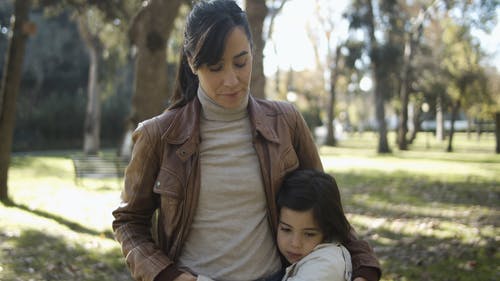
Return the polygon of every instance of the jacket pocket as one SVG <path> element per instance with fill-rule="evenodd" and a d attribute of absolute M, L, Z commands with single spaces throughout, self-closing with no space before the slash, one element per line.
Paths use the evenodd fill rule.
<path fill-rule="evenodd" d="M 159 195 L 160 202 L 158 218 L 162 222 L 158 225 L 159 231 L 159 237 L 164 234 L 164 237 L 171 237 L 173 234 L 173 230 L 179 227 L 185 195 L 182 181 L 179 178 L 172 170 L 168 169 L 162 168 L 157 177 L 153 191 L 154 193 Z"/>
<path fill-rule="evenodd" d="M 184 197 L 184 192 L 181 181 L 176 174 L 171 171 L 167 169 L 162 168 L 159 173 L 155 182 L 155 187 L 154 185 L 153 191 L 158 194 L 172 199 L 182 200 Z"/>
<path fill-rule="evenodd" d="M 280 165 L 281 169 L 280 173 L 280 177 L 283 177 L 290 172 L 298 168 L 299 166 L 299 161 L 293 146 L 289 146 L 280 156 Z"/>

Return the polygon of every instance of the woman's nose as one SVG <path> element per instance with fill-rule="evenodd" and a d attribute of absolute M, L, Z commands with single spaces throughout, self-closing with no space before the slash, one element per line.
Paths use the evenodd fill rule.
<path fill-rule="evenodd" d="M 233 86 L 237 84 L 238 82 L 237 76 L 235 70 L 232 68 L 230 68 L 225 72 L 224 77 L 224 85 L 227 86 Z"/>

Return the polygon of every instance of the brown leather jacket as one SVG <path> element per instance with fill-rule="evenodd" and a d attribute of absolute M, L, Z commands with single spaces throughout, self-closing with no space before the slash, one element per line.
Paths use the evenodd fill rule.
<path fill-rule="evenodd" d="M 114 212 L 113 228 L 116 238 L 120 243 L 132 276 L 137 280 L 153 280 L 158 273 L 176 261 L 180 254 L 194 216 L 200 188 L 199 161 L 199 148 L 200 104 L 197 98 L 182 107 L 167 111 L 160 115 L 140 124 L 133 135 L 134 147 L 131 160 L 126 172 L 124 189 L 122 195 L 122 203 Z M 276 233 L 278 216 L 275 200 L 275 196 L 286 174 L 298 168 L 308 168 L 323 169 L 316 146 L 302 117 L 293 106 L 288 103 L 255 99 L 250 97 L 248 109 L 253 132 L 253 143 L 259 159 L 267 200 L 268 216 L 273 232 Z M 354 277 L 357 271 L 369 269 L 373 275 L 380 275 L 379 264 L 370 247 L 366 242 L 356 239 L 353 234 L 352 241 L 345 246 L 350 250 L 353 260 Z"/>

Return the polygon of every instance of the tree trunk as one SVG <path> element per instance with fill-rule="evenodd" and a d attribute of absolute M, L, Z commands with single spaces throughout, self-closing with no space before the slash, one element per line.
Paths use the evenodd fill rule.
<path fill-rule="evenodd" d="M 384 78 L 384 73 L 381 73 L 380 68 L 381 63 L 378 52 L 379 52 L 378 42 L 375 36 L 375 25 L 374 18 L 372 0 L 367 0 L 370 44 L 371 61 L 372 69 L 374 80 L 373 82 L 375 87 L 374 91 L 375 99 L 375 104 L 376 118 L 378 125 L 379 140 L 377 149 L 378 153 L 390 153 L 390 150 L 387 139 L 387 128 L 385 118 L 385 114 L 384 93 L 381 84 Z"/>
<path fill-rule="evenodd" d="M 135 54 L 134 86 L 132 99 L 131 114 L 127 121 L 125 137 L 130 136 L 130 132 L 134 130 L 140 122 L 161 113 L 166 107 L 170 94 L 167 89 L 167 67 L 166 46 L 181 4 L 185 0 L 171 0 L 167 1 L 159 0 L 151 0 L 147 6 L 143 7 L 133 19 L 129 35 Z M 123 139 L 120 151 L 122 157 L 130 157 L 131 151 L 131 142 Z"/>
<path fill-rule="evenodd" d="M 413 107 L 413 114 L 411 119 L 413 124 L 413 128 L 410 132 L 410 136 L 408 142 L 410 143 L 408 144 L 412 144 L 416 138 L 418 133 L 421 129 L 421 124 L 420 120 L 421 112 L 421 105 L 417 104 L 416 103 Z"/>
<path fill-rule="evenodd" d="M 402 106 L 399 119 L 398 134 L 398 140 L 397 138 L 398 148 L 401 150 L 408 150 L 408 141 L 406 137 L 406 136 L 408 132 L 408 108 L 409 94 L 407 90 L 403 90 L 400 97 L 401 101 L 401 106 Z M 403 89 L 407 87 L 403 85 Z"/>
<path fill-rule="evenodd" d="M 471 139 L 471 134 L 472 124 L 472 120 L 469 116 L 467 119 L 467 125 L 466 132 L 468 141 L 469 140 Z"/>
<path fill-rule="evenodd" d="M 441 141 L 445 140 L 444 127 L 444 121 L 443 100 L 442 95 L 441 93 L 437 95 L 436 102 L 436 121 L 435 119 L 436 140 Z"/>
<path fill-rule="evenodd" d="M 387 127 L 385 119 L 385 112 L 384 95 L 380 85 L 381 78 L 380 75 L 375 75 L 379 81 L 375 81 L 375 98 L 376 114 L 376 118 L 378 125 L 379 140 L 378 144 L 378 148 L 377 153 L 390 153 L 391 151 L 388 144 L 387 137 Z M 375 72 L 378 67 L 374 66 Z"/>
<path fill-rule="evenodd" d="M 500 154 L 500 111 L 499 111 L 495 113 L 495 123 L 496 141 L 496 154 Z"/>
<path fill-rule="evenodd" d="M 458 115 L 458 113 L 460 106 L 460 101 L 456 101 L 453 106 L 451 119 L 450 122 L 451 122 L 450 127 L 450 131 L 448 143 L 447 152 L 452 152 L 453 150 L 452 146 L 452 142 L 454 134 L 454 123 Z"/>
<path fill-rule="evenodd" d="M 89 23 L 85 14 L 79 16 L 79 20 L 78 22 L 80 34 L 88 50 L 90 63 L 89 68 L 87 91 L 87 102 L 84 126 L 83 151 L 85 155 L 97 155 L 100 148 L 101 107 L 100 91 L 99 87 L 98 74 L 100 62 L 101 46 L 100 40 L 97 35 L 91 33 L 89 29 Z"/>
<path fill-rule="evenodd" d="M 266 98 L 265 89 L 265 79 L 263 65 L 263 52 L 265 44 L 263 37 L 263 29 L 264 21 L 267 15 L 268 11 L 265 0 L 246 0 L 246 11 L 251 28 L 254 46 L 253 67 L 251 81 L 251 92 L 254 97 L 261 98 Z"/>
<path fill-rule="evenodd" d="M 408 132 L 408 110 L 409 96 L 411 89 L 410 73 L 411 69 L 411 64 L 413 59 L 414 49 L 416 44 L 413 39 L 413 34 L 411 31 L 405 45 L 404 54 L 404 62 L 401 79 L 400 94 L 401 109 L 400 113 L 398 131 L 398 137 L 397 142 L 400 150 L 408 150 L 408 141 L 406 136 Z"/>
<path fill-rule="evenodd" d="M 341 51 L 341 46 L 338 46 L 336 50 L 335 59 L 335 63 L 330 65 L 330 92 L 327 111 L 328 118 L 327 127 L 327 136 L 325 141 L 325 145 L 332 146 L 336 146 L 335 128 L 334 123 L 335 117 L 336 95 L 336 84 L 338 79 L 339 71 L 339 63 Z M 328 60 L 331 61 L 331 58 Z"/>
<path fill-rule="evenodd" d="M 8 193 L 8 169 L 9 169 L 13 135 L 15 125 L 16 105 L 16 100 L 20 87 L 25 49 L 27 38 L 29 34 L 28 27 L 30 26 L 29 19 L 29 13 L 31 2 L 30 0 L 16 0 L 14 4 L 14 21 L 12 27 L 12 35 L 9 41 L 3 73 L 2 84 L 0 90 L 0 133 L 1 137 L 0 144 L 0 201 L 5 202 L 9 202 Z"/>
<path fill-rule="evenodd" d="M 481 135 L 483 131 L 482 129 L 482 125 L 483 123 L 482 119 L 478 119 L 476 123 L 476 134 L 477 140 L 479 143 Z M 472 126 L 472 120 L 471 123 L 469 127 L 471 128 Z"/>

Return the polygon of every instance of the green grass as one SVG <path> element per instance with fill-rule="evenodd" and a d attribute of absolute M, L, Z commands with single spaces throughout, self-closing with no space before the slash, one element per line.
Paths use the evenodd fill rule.
<path fill-rule="evenodd" d="M 456 137 L 454 144 L 454 153 L 443 152 L 447 144 L 432 140 L 430 148 L 421 140 L 413 146 L 411 151 L 398 151 L 394 149 L 392 154 L 381 156 L 375 153 L 376 139 L 354 137 L 339 143 L 339 147 L 333 148 L 321 147 L 321 153 L 326 169 L 335 176 L 342 191 L 344 203 L 351 221 L 361 236 L 370 241 L 381 261 L 384 272 L 383 280 L 500 280 L 500 255 L 498 251 L 500 244 L 500 155 L 494 154 L 494 139 L 491 135 L 485 137 L 479 142 L 475 139 L 469 140 L 464 133 Z"/>
<path fill-rule="evenodd" d="M 321 147 L 320 151 L 326 170 L 335 176 L 341 189 L 348 216 L 361 237 L 369 241 L 381 261 L 384 273 L 383 280 L 500 280 L 500 165 L 500 155 L 494 154 L 494 139 L 491 135 L 483 135 L 480 141 L 469 139 L 464 134 L 456 135 L 453 154 L 444 152 L 446 144 L 429 137 L 429 146 L 422 134 L 410 151 L 398 151 L 395 147 L 391 154 L 381 156 L 375 153 L 376 140 L 370 132 L 362 136 L 353 136 L 340 142 L 338 147 Z M 70 157 L 75 151 L 14 155 L 9 175 L 9 193 L 14 204 L 0 206 L 0 280 L 131 280 L 119 248 L 111 233 L 111 211 L 118 205 L 122 179 L 110 179 L 100 180 L 86 179 L 76 182 Z"/>
<path fill-rule="evenodd" d="M 50 155 L 22 156 L 14 156 L 9 174 L 9 192 L 13 205 L 0 205 L 0 276 L 0 280 L 93 280 L 97 281 L 108 280 L 131 280 L 127 271 L 118 245 L 113 239 L 110 225 L 112 220 L 111 211 L 118 205 L 121 179 L 106 179 L 102 180 L 86 179 L 75 182 L 73 166 L 69 155 L 51 154 Z"/>

